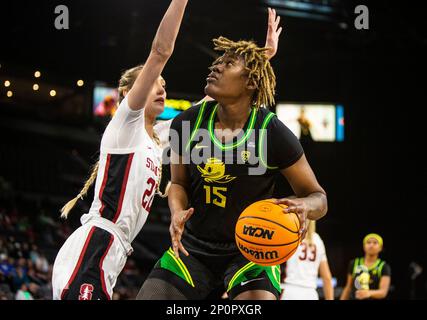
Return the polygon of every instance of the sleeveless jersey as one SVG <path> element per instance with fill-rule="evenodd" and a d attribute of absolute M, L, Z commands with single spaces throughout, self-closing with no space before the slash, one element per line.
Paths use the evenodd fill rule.
<path fill-rule="evenodd" d="M 181 156 L 188 170 L 190 181 L 189 195 L 190 205 L 196 210 L 186 225 L 186 231 L 201 240 L 225 243 L 234 243 L 234 230 L 236 222 L 241 212 L 249 205 L 256 201 L 272 197 L 275 178 L 279 171 L 294 164 L 303 154 L 303 150 L 296 136 L 279 120 L 275 114 L 264 108 L 250 110 L 247 121 L 244 127 L 232 142 L 222 143 L 216 136 L 214 131 L 218 106 L 217 102 L 213 101 L 196 105 L 177 116 L 173 121 L 171 127 L 171 147 L 173 151 Z M 174 134 L 178 136 L 178 143 L 173 141 Z"/>

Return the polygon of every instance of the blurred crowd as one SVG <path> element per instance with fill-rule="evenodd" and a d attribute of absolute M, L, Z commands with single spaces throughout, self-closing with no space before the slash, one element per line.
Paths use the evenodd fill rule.
<path fill-rule="evenodd" d="M 73 230 L 69 222 L 59 220 L 59 206 L 46 200 L 28 200 L 12 194 L 6 196 L 6 192 L 1 192 L 0 199 L 0 300 L 39 300 L 52 299 L 52 290 L 51 283 L 53 263 L 59 249 Z M 135 298 L 144 279 L 136 260 L 129 258 L 117 283 L 113 299 L 120 300 Z"/>
<path fill-rule="evenodd" d="M 0 235 L 0 299 L 5 300 L 23 300 L 46 299 L 51 299 L 52 295 L 51 285 L 52 265 L 48 261 L 46 257 L 36 244 L 32 243 L 19 241 L 12 236 L 6 237 Z"/>

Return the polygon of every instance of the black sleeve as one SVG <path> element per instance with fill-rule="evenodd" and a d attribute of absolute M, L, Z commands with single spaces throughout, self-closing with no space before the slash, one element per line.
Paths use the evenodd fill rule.
<path fill-rule="evenodd" d="M 353 271 L 355 260 L 354 258 L 353 260 L 351 260 L 348 266 L 348 274 L 353 275 Z"/>
<path fill-rule="evenodd" d="M 381 275 L 384 276 L 391 276 L 391 268 L 389 264 L 385 263 L 383 267 Z"/>
<path fill-rule="evenodd" d="M 181 113 L 173 119 L 170 128 L 169 138 L 170 140 L 170 146 L 173 152 L 182 156 L 185 151 L 185 147 L 190 137 L 191 131 L 194 125 L 201 105 L 196 105 L 192 107 Z"/>
<path fill-rule="evenodd" d="M 184 113 L 181 113 L 173 119 L 170 128 L 169 137 L 170 141 L 170 146 L 171 150 L 178 154 L 182 156 L 182 124 L 185 118 L 185 117 Z"/>
<path fill-rule="evenodd" d="M 278 116 L 273 116 L 268 126 L 268 133 L 269 137 L 268 142 L 268 159 L 272 159 L 272 161 L 267 160 L 268 164 L 279 168 L 280 170 L 288 167 L 292 165 L 300 159 L 304 153 L 304 151 L 298 139 L 288 127 L 281 121 L 276 117 Z"/>

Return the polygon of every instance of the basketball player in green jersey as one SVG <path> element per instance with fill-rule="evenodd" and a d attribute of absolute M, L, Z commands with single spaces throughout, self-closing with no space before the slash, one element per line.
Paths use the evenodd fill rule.
<path fill-rule="evenodd" d="M 347 279 L 347 283 L 343 290 L 340 298 L 341 300 L 354 299 L 360 300 L 371 299 L 385 299 L 389 290 L 391 279 L 391 268 L 386 262 L 379 258 L 379 255 L 383 247 L 383 240 L 381 236 L 374 233 L 366 235 L 363 241 L 365 255 L 366 256 L 354 259 L 349 263 Z"/>
<path fill-rule="evenodd" d="M 222 294 L 224 287 L 230 299 L 278 299 L 280 291 L 280 266 L 266 267 L 254 264 L 242 256 L 234 242 L 234 228 L 239 215 L 250 203 L 272 197 L 275 176 L 280 173 L 288 180 L 297 197 L 290 199 L 280 199 L 276 201 L 289 207 L 283 211 L 298 213 L 303 230 L 307 219 L 317 220 L 326 214 L 327 208 L 326 194 L 318 182 L 307 161 L 298 139 L 276 116 L 264 107 L 274 105 L 275 76 L 269 61 L 268 48 L 260 48 L 250 41 L 234 42 L 222 37 L 214 40 L 215 49 L 225 53 L 213 63 L 204 92 L 214 99 L 195 106 L 182 113 L 173 120 L 170 132 L 171 137 L 172 161 L 171 166 L 172 184 L 169 195 L 169 204 L 172 216 L 170 230 L 173 245 L 159 260 L 138 293 L 137 299 L 207 299 L 217 288 Z M 174 135 L 178 137 L 178 144 L 174 139 Z"/>

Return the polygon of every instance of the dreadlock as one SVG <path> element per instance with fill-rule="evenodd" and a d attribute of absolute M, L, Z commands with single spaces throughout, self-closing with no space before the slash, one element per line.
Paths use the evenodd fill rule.
<path fill-rule="evenodd" d="M 77 196 L 65 204 L 61 211 L 61 217 L 65 219 L 68 217 L 69 213 L 73 208 L 79 199 L 83 199 L 83 198 L 87 193 L 92 184 L 95 182 L 97 176 L 99 165 L 99 159 L 93 166 L 89 177 L 85 183 L 83 187 Z M 144 65 L 139 65 L 125 71 L 122 75 L 119 81 L 118 92 L 119 90 L 119 103 L 124 99 L 124 93 L 129 90 L 133 85 L 139 73 L 142 69 Z M 169 189 L 171 185 L 170 180 L 167 184 L 163 194 L 160 189 L 160 185 L 162 177 L 162 165 L 160 162 L 159 169 L 159 178 L 158 182 L 156 186 L 156 192 L 160 197 L 165 198 L 168 196 Z M 153 140 L 161 147 L 161 141 L 157 134 L 153 131 Z"/>
<path fill-rule="evenodd" d="M 275 75 L 268 58 L 266 52 L 270 48 L 260 48 L 252 41 L 242 41 L 235 42 L 224 37 L 220 36 L 219 38 L 213 39 L 214 49 L 218 51 L 223 51 L 227 54 L 235 55 L 239 55 L 243 57 L 245 62 L 245 68 L 249 73 L 248 77 L 251 85 L 255 85 L 256 89 L 253 99 L 253 102 L 257 108 L 264 106 L 272 106 L 275 101 L 274 97 L 275 93 L 276 79 Z M 214 62 L 214 65 L 218 63 L 221 57 Z"/>

